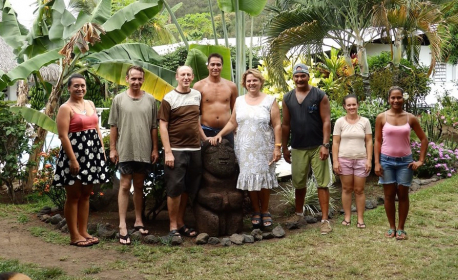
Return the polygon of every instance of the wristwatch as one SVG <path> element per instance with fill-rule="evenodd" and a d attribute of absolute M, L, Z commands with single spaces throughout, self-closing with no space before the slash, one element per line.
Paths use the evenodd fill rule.
<path fill-rule="evenodd" d="M 331 148 L 330 147 L 330 143 L 325 143 L 321 145 L 327 149 Z"/>

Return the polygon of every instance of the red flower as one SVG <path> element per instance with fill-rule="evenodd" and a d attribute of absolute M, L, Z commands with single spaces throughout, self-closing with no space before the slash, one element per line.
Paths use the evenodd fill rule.
<path fill-rule="evenodd" d="M 101 196 L 105 195 L 101 192 L 98 194 Z"/>
<path fill-rule="evenodd" d="M 49 168 L 53 166 L 51 164 L 47 164 L 46 163 L 45 168 Z"/>

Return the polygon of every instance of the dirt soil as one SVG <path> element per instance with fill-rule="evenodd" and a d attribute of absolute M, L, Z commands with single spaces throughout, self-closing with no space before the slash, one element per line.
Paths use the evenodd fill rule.
<path fill-rule="evenodd" d="M 45 227 L 53 230 L 53 225 L 42 223 L 35 215 L 30 214 L 30 221 L 25 224 L 19 224 L 15 217 L 0 218 L 0 258 L 7 259 L 16 259 L 23 263 L 33 263 L 41 267 L 59 267 L 69 276 L 83 276 L 83 270 L 94 266 L 103 267 L 118 260 L 122 260 L 133 266 L 138 261 L 135 257 L 113 249 L 102 249 L 95 246 L 88 248 L 77 248 L 73 246 L 56 244 L 45 242 L 41 238 L 32 236 L 28 228 L 35 227 Z M 271 197 L 271 211 L 275 224 L 287 222 L 291 209 L 283 205 L 280 195 L 273 193 Z M 144 278 L 134 269 L 126 269 L 124 270 L 103 270 L 95 276 L 99 279 L 140 279 Z M 165 236 L 168 232 L 168 213 L 163 210 L 155 221 L 145 223 L 146 228 L 155 236 Z M 89 223 L 109 223 L 116 228 L 118 221 L 118 216 L 116 212 L 91 212 Z M 366 184 L 366 194 L 368 199 L 383 196 L 383 189 L 375 183 L 377 178 L 369 177 Z M 309 225 L 304 229 L 289 231 L 285 229 L 287 235 L 296 234 L 304 230 L 308 230 L 320 226 L 318 224 Z M 128 212 L 128 225 L 134 225 L 134 212 Z M 189 210 L 185 220 L 189 225 L 193 225 L 193 217 Z M 183 246 L 196 246 L 193 239 L 185 239 Z M 244 232 L 251 232 L 249 217 L 246 221 Z M 336 183 L 336 193 L 341 193 L 340 184 Z M 110 247 L 115 249 L 118 245 L 114 239 Z M 5 194 L 0 194 L 1 203 L 5 203 Z M 429 187 L 437 183 L 436 182 L 421 188 Z M 340 203 L 340 196 L 335 198 Z M 339 220 L 334 216 L 334 223 Z M 150 245 L 154 247 L 163 245 Z M 336 209 L 341 209 L 339 204 Z"/>

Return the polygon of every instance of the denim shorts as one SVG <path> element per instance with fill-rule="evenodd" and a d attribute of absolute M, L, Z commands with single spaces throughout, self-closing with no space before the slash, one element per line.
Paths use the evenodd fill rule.
<path fill-rule="evenodd" d="M 379 177 L 379 184 L 389 184 L 396 183 L 403 186 L 410 187 L 413 177 L 413 170 L 407 166 L 413 161 L 412 155 L 401 157 L 392 157 L 382 154 L 380 156 L 380 163 L 383 169 L 383 176 Z"/>

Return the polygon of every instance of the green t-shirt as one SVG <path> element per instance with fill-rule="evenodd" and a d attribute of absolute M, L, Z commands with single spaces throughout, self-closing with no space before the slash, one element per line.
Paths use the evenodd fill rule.
<path fill-rule="evenodd" d="M 126 91 L 119 94 L 113 99 L 108 122 L 111 126 L 117 127 L 118 131 L 118 136 L 116 146 L 119 157 L 119 162 L 133 161 L 150 163 L 151 159 L 151 154 L 153 146 L 151 132 L 152 129 L 157 129 L 157 109 L 155 97 L 145 92 L 142 97 L 135 99 L 131 98 Z"/>

